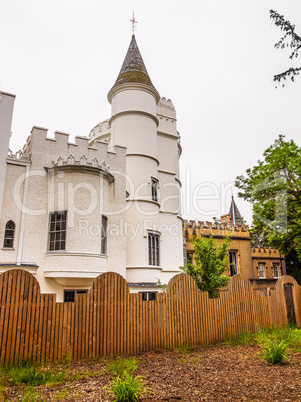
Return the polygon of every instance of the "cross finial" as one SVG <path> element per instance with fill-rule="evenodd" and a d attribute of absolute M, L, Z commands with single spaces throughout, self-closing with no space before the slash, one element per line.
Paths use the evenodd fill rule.
<path fill-rule="evenodd" d="M 134 14 L 134 10 L 133 12 L 133 16 L 131 20 L 130 20 L 132 24 L 132 26 L 133 36 L 135 33 L 135 24 L 137 24 L 137 19 L 136 21 Z"/>

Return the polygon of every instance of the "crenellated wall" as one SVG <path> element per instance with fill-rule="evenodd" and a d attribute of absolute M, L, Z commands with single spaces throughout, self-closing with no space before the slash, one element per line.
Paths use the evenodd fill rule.
<path fill-rule="evenodd" d="M 279 250 L 272 248 L 268 246 L 263 246 L 261 247 L 252 247 L 252 256 L 256 258 L 256 257 L 260 258 L 266 256 L 264 255 L 269 255 L 276 258 L 284 257 L 279 251 Z"/>
<path fill-rule="evenodd" d="M 126 250 L 124 224 L 125 220 L 125 195 L 126 191 L 125 176 L 125 163 L 126 149 L 118 145 L 109 151 L 108 144 L 96 141 L 92 147 L 87 137 L 75 137 L 75 143 L 69 143 L 69 133 L 54 132 L 54 138 L 47 137 L 47 129 L 34 127 L 23 148 L 23 152 L 16 156 L 10 154 L 7 159 L 8 171 L 4 188 L 5 198 L 4 212 L 0 220 L 0 238 L 3 239 L 5 225 L 8 220 L 13 220 L 16 225 L 13 249 L 0 249 L 0 272 L 15 267 L 27 267 L 38 279 L 44 292 L 56 292 L 59 300 L 63 300 L 63 290 L 78 288 L 84 289 L 90 286 L 94 278 L 103 272 L 114 271 L 126 277 Z M 49 221 L 50 213 L 67 210 L 66 246 L 64 250 L 49 250 Z M 103 253 L 101 248 L 103 232 L 103 216 L 107 217 L 107 252 Z"/>
<path fill-rule="evenodd" d="M 248 230 L 248 226 L 232 226 L 228 224 L 222 223 L 218 223 L 206 221 L 184 220 L 183 223 L 183 231 L 185 239 L 193 239 L 194 237 L 198 238 L 201 234 L 204 235 L 211 235 L 214 237 L 224 237 L 229 235 L 233 238 L 237 237 L 241 238 L 250 239 L 250 234 Z"/>

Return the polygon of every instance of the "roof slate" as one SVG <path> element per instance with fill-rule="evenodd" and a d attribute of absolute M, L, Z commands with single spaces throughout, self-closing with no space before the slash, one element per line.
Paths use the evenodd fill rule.
<path fill-rule="evenodd" d="M 125 58 L 119 74 L 117 79 L 113 87 L 114 88 L 122 84 L 134 82 L 135 83 L 140 83 L 148 85 L 154 88 L 154 87 L 149 76 L 143 60 L 140 52 L 134 34 L 133 36 Z"/>
<path fill-rule="evenodd" d="M 232 200 L 229 212 L 230 216 L 230 224 L 233 225 L 238 226 L 242 226 L 244 225 L 244 221 L 236 204 L 232 195 Z"/>

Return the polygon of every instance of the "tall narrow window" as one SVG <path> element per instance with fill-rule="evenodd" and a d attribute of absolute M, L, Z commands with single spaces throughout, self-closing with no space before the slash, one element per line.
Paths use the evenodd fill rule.
<path fill-rule="evenodd" d="M 148 235 L 148 241 L 149 261 L 149 265 L 159 266 L 160 264 L 160 258 L 159 247 L 160 237 L 158 234 L 150 233 Z"/>
<path fill-rule="evenodd" d="M 152 179 L 151 182 L 152 196 L 152 200 L 157 202 L 158 200 L 157 187 L 158 189 L 158 182 L 154 179 Z"/>
<path fill-rule="evenodd" d="M 101 238 L 101 253 L 103 254 L 107 254 L 107 218 L 106 216 L 102 216 L 102 221 Z"/>
<path fill-rule="evenodd" d="M 7 222 L 5 227 L 4 242 L 3 247 L 6 248 L 13 248 L 14 239 L 15 229 L 15 223 L 11 220 Z"/>
<path fill-rule="evenodd" d="M 62 211 L 64 212 L 56 212 L 50 213 L 50 219 L 49 242 L 49 251 L 58 251 L 65 250 L 66 248 L 66 223 L 67 211 Z"/>
<path fill-rule="evenodd" d="M 259 278 L 265 278 L 265 264 L 263 263 L 258 263 Z"/>
<path fill-rule="evenodd" d="M 237 255 L 236 251 L 231 251 L 229 252 L 230 268 L 230 276 L 233 276 L 238 274 L 237 261 Z"/>
<path fill-rule="evenodd" d="M 274 276 L 274 278 L 279 278 L 279 265 L 277 264 L 273 264 Z"/>

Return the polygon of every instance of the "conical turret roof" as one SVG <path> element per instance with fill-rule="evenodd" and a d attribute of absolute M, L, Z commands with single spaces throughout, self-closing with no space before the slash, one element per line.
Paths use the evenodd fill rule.
<path fill-rule="evenodd" d="M 139 83 L 144 84 L 150 86 L 155 89 L 148 74 L 147 70 L 144 63 L 135 38 L 135 35 L 132 35 L 132 39 L 130 44 L 124 61 L 117 79 L 112 89 L 120 85 L 128 83 Z"/>
<path fill-rule="evenodd" d="M 233 196 L 232 195 L 232 200 L 229 212 L 230 218 L 230 225 L 239 226 L 243 226 L 244 224 L 244 222 L 239 210 L 234 200 Z"/>

